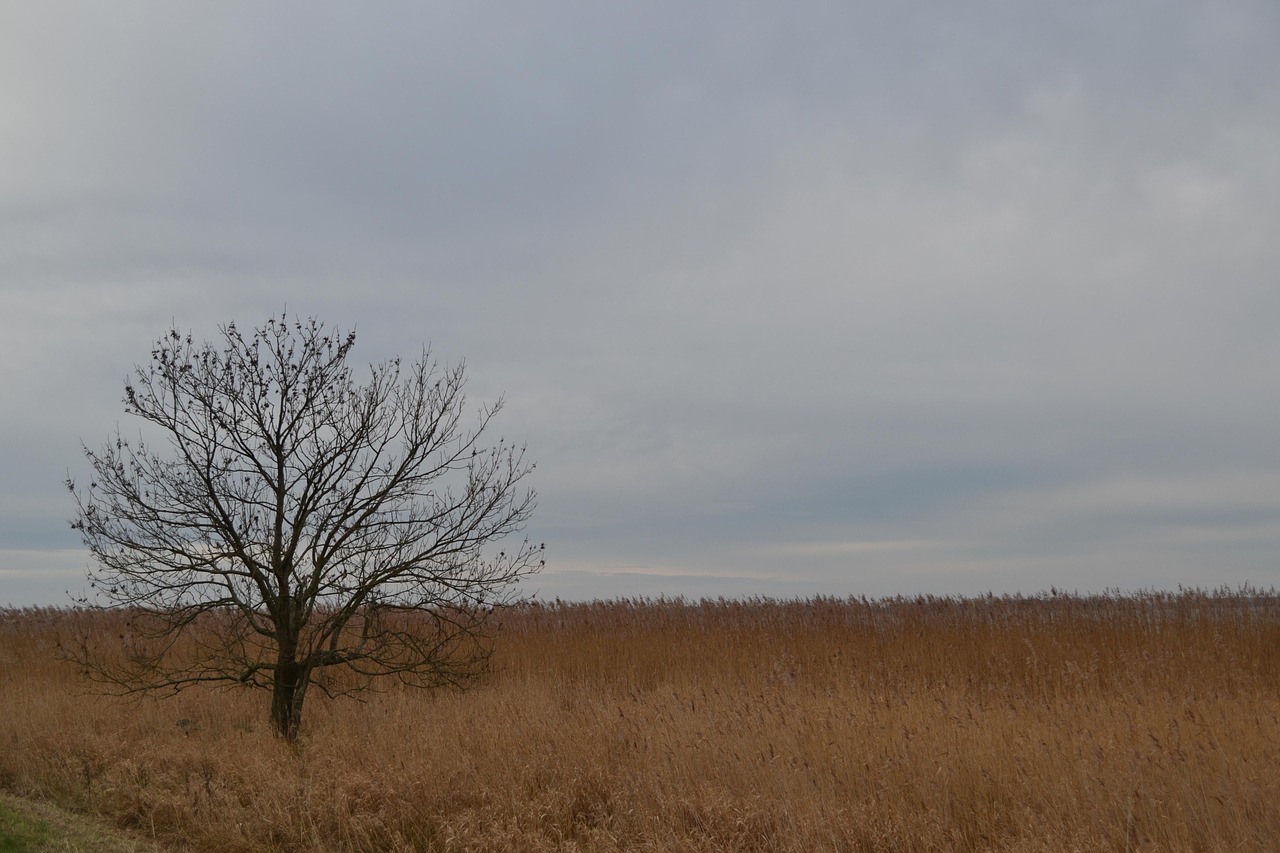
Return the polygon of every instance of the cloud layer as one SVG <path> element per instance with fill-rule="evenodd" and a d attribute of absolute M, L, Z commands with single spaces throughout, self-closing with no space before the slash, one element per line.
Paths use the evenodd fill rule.
<path fill-rule="evenodd" d="M 85 561 L 64 521 L 71 508 L 57 485 L 78 467 L 78 440 L 96 443 L 120 422 L 121 380 L 170 321 L 208 337 L 227 319 L 252 324 L 284 309 L 359 330 L 359 358 L 374 361 L 430 343 L 440 357 L 470 363 L 473 400 L 507 396 L 503 433 L 526 440 L 539 463 L 540 510 L 531 533 L 551 550 L 542 594 L 874 594 L 1275 583 L 1280 575 L 1280 286 L 1280 89 L 1280 14 L 1271 3 L 933 4 L 456 4 L 29 4 L 0 10 L 0 378 L 4 474 L 0 503 L 0 603 L 43 600 Z"/>

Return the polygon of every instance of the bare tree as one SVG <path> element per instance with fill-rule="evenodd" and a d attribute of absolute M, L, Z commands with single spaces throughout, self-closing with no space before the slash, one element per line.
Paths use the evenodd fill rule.
<path fill-rule="evenodd" d="M 533 468 L 522 445 L 480 443 L 501 403 L 481 407 L 470 425 L 464 423 L 464 364 L 443 368 L 426 352 L 410 366 L 395 360 L 371 367 L 367 384 L 357 384 L 348 361 L 356 336 L 328 330 L 315 320 L 289 322 L 280 316 L 246 336 L 229 323 L 216 346 L 172 330 L 156 343 L 149 366 L 139 366 L 125 388 L 126 411 L 151 423 L 167 443 L 162 454 L 117 432 L 101 451 L 83 448 L 94 474 L 86 490 L 67 480 L 78 510 L 72 522 L 97 562 L 88 577 L 100 600 L 130 614 L 122 649 L 85 636 L 68 653 L 92 676 L 121 691 L 179 690 L 200 683 L 240 684 L 272 690 L 270 720 L 281 737 L 295 741 L 309 684 L 334 695 L 367 689 L 374 678 L 390 676 L 416 686 L 462 685 L 481 672 L 489 651 L 487 620 L 496 607 L 512 601 L 516 581 L 540 569 L 542 546 L 525 541 L 502 551 L 494 543 L 523 528 L 534 507 L 534 493 L 522 483 Z"/>

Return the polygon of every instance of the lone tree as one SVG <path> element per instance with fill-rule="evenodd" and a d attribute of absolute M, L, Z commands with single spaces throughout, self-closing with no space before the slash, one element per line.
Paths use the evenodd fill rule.
<path fill-rule="evenodd" d="M 200 344 L 173 329 L 156 343 L 149 366 L 139 366 L 125 388 L 125 410 L 153 424 L 166 441 L 163 453 L 116 433 L 100 452 L 83 448 L 94 474 L 86 490 L 67 480 L 78 510 L 72 521 L 98 565 L 89 571 L 90 584 L 108 606 L 125 607 L 128 625 L 123 647 L 107 648 L 88 635 L 68 652 L 91 676 L 123 692 L 178 690 L 205 682 L 271 689 L 270 719 L 280 737 L 296 740 L 308 686 L 336 695 L 364 690 L 381 675 L 423 687 L 462 685 L 482 671 L 490 647 L 486 623 L 496 607 L 511 602 L 516 581 L 540 569 L 542 546 L 525 541 L 502 551 L 493 543 L 522 529 L 534 508 L 534 493 L 522 483 L 533 468 L 521 445 L 480 443 L 502 402 L 480 408 L 473 421 L 464 424 L 464 364 L 443 368 L 426 352 L 409 366 L 397 359 L 371 367 L 367 383 L 357 384 L 348 361 L 356 336 L 326 329 L 314 319 L 290 323 L 282 315 L 245 337 L 233 323 L 221 328 L 222 341 Z"/>

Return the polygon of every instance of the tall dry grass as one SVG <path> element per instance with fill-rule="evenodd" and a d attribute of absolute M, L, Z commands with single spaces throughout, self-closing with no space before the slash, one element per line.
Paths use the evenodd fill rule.
<path fill-rule="evenodd" d="M 263 694 L 194 690 L 168 700 L 128 701 L 84 694 L 73 671 L 54 660 L 55 638 L 91 618 L 93 631 L 115 631 L 110 618 L 57 610 L 6 611 L 0 620 L 0 788 L 92 812 L 172 845 L 204 850 L 1018 850 L 1280 850 L 1280 597 L 1247 591 L 1087 597 L 709 602 L 642 601 L 526 606 L 505 614 L 490 677 L 468 693 L 388 691 L 364 702 L 308 700 L 302 746 L 293 750 L 271 736 Z"/>

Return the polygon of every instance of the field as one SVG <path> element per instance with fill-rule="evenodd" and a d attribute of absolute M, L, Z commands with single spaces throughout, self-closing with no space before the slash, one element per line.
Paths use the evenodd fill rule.
<path fill-rule="evenodd" d="M 62 610 L 0 611 L 0 790 L 83 812 L 174 849 L 266 851 L 505 850 L 842 851 L 1280 850 L 1280 597 L 1246 590 L 1237 592 L 1017 598 L 691 602 L 657 600 L 523 606 L 504 615 L 491 674 L 468 693 L 392 690 L 358 701 L 309 698 L 301 744 L 291 749 L 269 732 L 266 694 L 205 690 L 140 701 L 92 696 L 55 654 L 56 637 L 84 626 L 113 631 L 110 618 Z"/>

